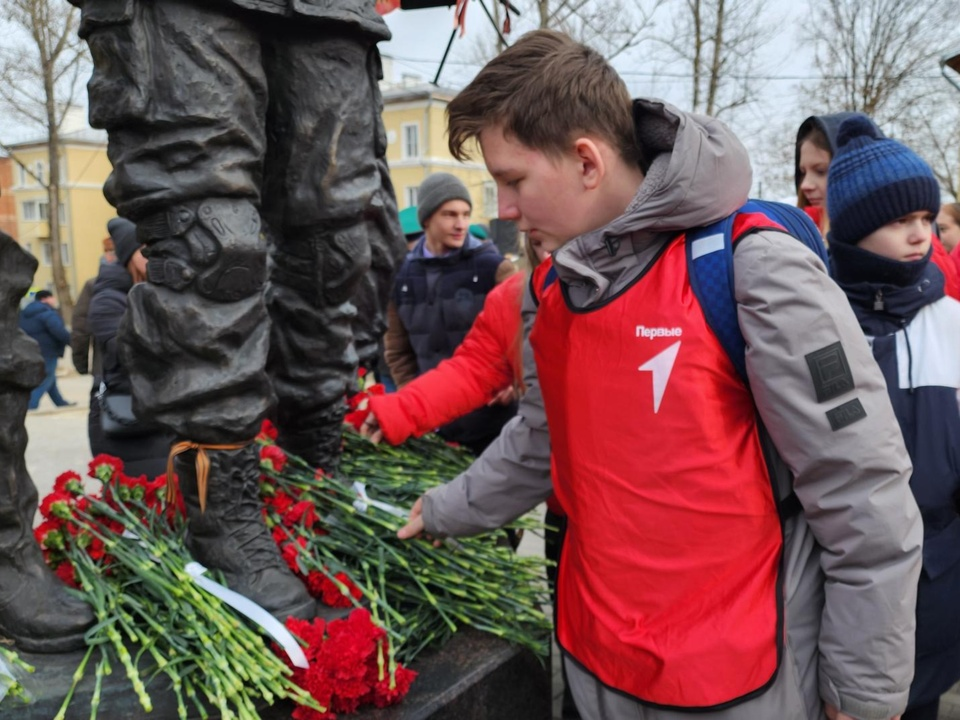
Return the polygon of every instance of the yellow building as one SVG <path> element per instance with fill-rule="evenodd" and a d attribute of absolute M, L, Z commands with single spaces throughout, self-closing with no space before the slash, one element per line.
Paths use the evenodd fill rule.
<path fill-rule="evenodd" d="M 96 276 L 103 251 L 103 240 L 107 235 L 106 224 L 116 213 L 103 196 L 102 187 L 112 168 L 106 155 L 106 136 L 88 128 L 66 133 L 62 136 L 61 153 L 61 170 L 60 245 L 67 280 L 74 300 L 88 279 Z M 17 144 L 10 147 L 10 154 L 14 161 L 11 193 L 16 203 L 17 238 L 22 246 L 38 258 L 39 266 L 34 281 L 34 288 L 53 288 L 51 250 L 47 191 L 36 178 L 48 181 L 48 151 L 44 140 Z"/>
<path fill-rule="evenodd" d="M 447 143 L 445 108 L 456 92 L 425 83 L 384 85 L 382 91 L 384 102 L 383 119 L 388 141 L 387 158 L 400 210 L 417 204 L 417 188 L 428 175 L 437 172 L 448 172 L 460 178 L 468 188 L 473 202 L 472 222 L 487 224 L 497 216 L 496 186 L 477 153 L 474 161 L 462 163 L 451 156 Z"/>

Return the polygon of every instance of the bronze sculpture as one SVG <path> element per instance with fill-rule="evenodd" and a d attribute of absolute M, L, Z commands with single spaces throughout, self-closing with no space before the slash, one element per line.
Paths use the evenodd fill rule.
<path fill-rule="evenodd" d="M 81 7 L 80 33 L 90 46 L 95 68 L 88 86 L 91 125 L 108 130 L 108 153 L 114 169 L 103 190 L 120 214 L 135 222 L 148 259 L 148 281 L 133 289 L 120 335 L 137 413 L 170 429 L 180 440 L 172 449 L 189 516 L 191 550 L 202 564 L 224 571 L 229 585 L 277 615 L 312 616 L 314 604 L 301 583 L 287 570 L 261 518 L 257 489 L 259 457 L 252 439 L 273 407 L 281 445 L 321 468 L 332 469 L 338 455 L 344 396 L 359 363 L 372 363 L 385 327 L 383 313 L 393 269 L 405 251 L 385 159 L 386 139 L 380 116 L 378 41 L 390 36 L 373 3 L 361 0 L 70 0 Z"/>
<path fill-rule="evenodd" d="M 87 605 L 68 594 L 65 587 L 46 565 L 40 548 L 34 540 L 32 529 L 38 498 L 36 489 L 27 471 L 24 456 L 27 440 L 24 424 L 30 392 L 43 379 L 44 367 L 37 343 L 20 330 L 18 323 L 19 302 L 31 285 L 38 261 L 22 249 L 16 241 L 0 231 L 0 634 L 13 640 L 19 649 L 30 652 L 63 652 L 83 647 L 85 630 L 94 623 L 93 612 Z"/>

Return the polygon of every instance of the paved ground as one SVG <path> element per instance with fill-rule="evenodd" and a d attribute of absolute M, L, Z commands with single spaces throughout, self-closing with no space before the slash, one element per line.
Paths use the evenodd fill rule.
<path fill-rule="evenodd" d="M 28 413 L 26 425 L 30 437 L 26 455 L 28 469 L 39 491 L 41 498 L 51 490 L 56 477 L 65 470 L 73 469 L 83 475 L 91 458 L 87 439 L 86 422 L 91 378 L 62 370 L 63 374 L 58 379 L 58 385 L 65 398 L 78 403 L 74 408 L 56 408 L 47 397 L 42 400 L 39 410 Z M 939 720 L 960 720 L 960 684 L 942 700 Z M 543 555 L 543 539 L 527 532 L 520 546 L 520 552 L 524 554 Z M 554 717 L 559 719 L 560 695 L 559 668 L 554 667 Z"/>

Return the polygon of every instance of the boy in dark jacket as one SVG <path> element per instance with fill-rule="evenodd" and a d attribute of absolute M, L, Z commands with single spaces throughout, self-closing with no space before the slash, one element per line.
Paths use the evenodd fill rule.
<path fill-rule="evenodd" d="M 960 677 L 960 517 L 957 504 L 960 493 L 960 415 L 957 392 L 960 387 L 960 303 L 944 295 L 944 276 L 932 261 L 932 222 L 940 207 L 940 188 L 929 166 L 906 146 L 878 135 L 874 126 L 860 118 L 843 122 L 837 137 L 838 150 L 829 170 L 827 201 L 832 224 L 830 239 L 837 279 L 849 300 L 886 379 L 887 388 L 914 466 L 910 484 L 924 520 L 923 564 L 918 587 L 915 673 L 904 720 L 937 720 L 939 699 Z"/>
<path fill-rule="evenodd" d="M 37 409 L 43 396 L 48 393 L 54 404 L 58 407 L 72 406 L 77 403 L 67 401 L 60 393 L 56 383 L 56 372 L 57 362 L 70 342 L 70 334 L 56 309 L 56 301 L 51 291 L 41 290 L 35 294 L 34 299 L 20 314 L 20 328 L 38 343 L 45 365 L 45 375 L 43 380 L 31 393 L 28 407 L 31 411 Z"/>

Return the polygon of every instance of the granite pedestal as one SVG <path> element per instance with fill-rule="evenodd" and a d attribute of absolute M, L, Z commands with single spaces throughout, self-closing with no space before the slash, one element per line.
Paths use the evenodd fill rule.
<path fill-rule="evenodd" d="M 516 648 L 488 634 L 467 630 L 456 636 L 441 649 L 422 654 L 412 666 L 419 674 L 405 700 L 398 706 L 381 710 L 372 707 L 350 717 L 360 720 L 442 720 L 449 717 L 458 720 L 549 720 L 551 708 L 550 678 L 548 671 L 530 652 Z M 61 705 L 83 653 L 44 656 L 21 653 L 22 658 L 37 668 L 35 673 L 23 679 L 34 699 L 32 704 L 24 705 L 8 700 L 0 704 L 0 720 L 52 720 Z M 98 716 L 105 720 L 171 720 L 177 717 L 175 698 L 164 678 L 159 678 L 147 687 L 155 708 L 148 714 L 143 711 L 118 665 L 112 675 L 104 679 Z M 90 714 L 90 701 L 94 686 L 94 652 L 85 677 L 78 687 L 66 716 L 67 720 L 88 719 Z M 285 703 L 261 709 L 263 720 L 278 720 L 291 717 L 292 705 Z"/>

